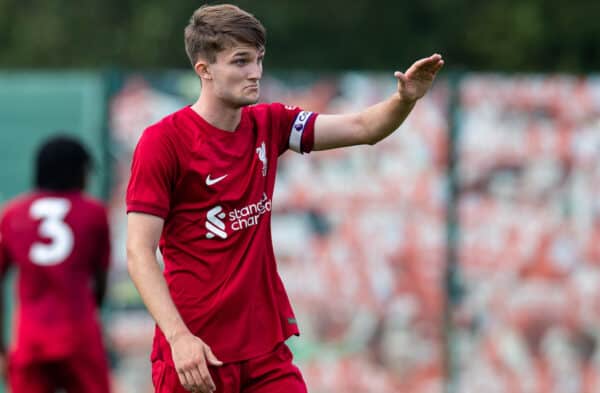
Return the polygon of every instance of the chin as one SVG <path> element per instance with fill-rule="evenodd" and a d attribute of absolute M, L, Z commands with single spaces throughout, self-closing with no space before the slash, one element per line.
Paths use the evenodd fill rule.
<path fill-rule="evenodd" d="M 243 106 L 252 105 L 257 103 L 259 99 L 259 95 L 257 93 L 256 95 L 241 97 L 240 98 L 237 103 L 241 106 Z"/>

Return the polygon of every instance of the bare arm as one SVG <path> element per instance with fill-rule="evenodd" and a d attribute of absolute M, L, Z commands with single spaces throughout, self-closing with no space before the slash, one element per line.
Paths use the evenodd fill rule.
<path fill-rule="evenodd" d="M 101 308 L 105 298 L 106 290 L 107 278 L 108 272 L 104 269 L 97 269 L 94 274 L 94 295 L 97 307 L 100 309 Z"/>
<path fill-rule="evenodd" d="M 163 220 L 155 216 L 138 213 L 128 213 L 127 242 L 127 265 L 129 273 L 147 308 L 169 341 L 179 334 L 190 333 L 179 314 L 171 298 L 156 257 L 156 252 L 163 226 Z"/>
<path fill-rule="evenodd" d="M 208 346 L 202 340 L 191 333 L 181 317 L 172 299 L 156 258 L 156 252 L 164 222 L 160 217 L 139 213 L 128 213 L 128 234 L 127 241 L 128 271 L 148 310 L 166 337 L 171 347 L 174 363 L 182 385 L 188 390 L 198 389 L 202 392 L 213 392 L 215 387 L 207 368 L 207 364 L 218 365 L 222 364 L 214 355 Z"/>
<path fill-rule="evenodd" d="M 111 251 L 110 231 L 106 211 L 103 209 L 101 214 L 98 219 L 98 224 L 96 232 L 94 236 L 97 249 L 96 253 L 94 254 L 97 258 L 94 264 L 93 277 L 93 289 L 94 297 L 99 310 L 102 306 L 105 298 L 107 287 L 108 268 L 110 263 Z"/>
<path fill-rule="evenodd" d="M 398 81 L 397 91 L 393 96 L 358 113 L 334 115 L 318 115 L 315 125 L 315 135 L 314 150 L 323 150 L 362 144 L 374 144 L 388 136 L 400 126 L 412 110 L 416 103 L 429 89 L 438 72 L 444 63 L 440 55 L 436 54 L 417 61 L 404 73 L 396 71 L 394 75 Z"/>

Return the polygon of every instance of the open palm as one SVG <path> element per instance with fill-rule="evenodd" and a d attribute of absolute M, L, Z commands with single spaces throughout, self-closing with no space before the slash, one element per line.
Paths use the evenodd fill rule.
<path fill-rule="evenodd" d="M 398 93 L 402 99 L 412 101 L 416 100 L 424 96 L 429 89 L 438 72 L 445 63 L 440 54 L 435 54 L 429 57 L 421 59 L 412 64 L 410 68 L 404 73 L 397 71 L 393 74 L 398 80 Z"/>

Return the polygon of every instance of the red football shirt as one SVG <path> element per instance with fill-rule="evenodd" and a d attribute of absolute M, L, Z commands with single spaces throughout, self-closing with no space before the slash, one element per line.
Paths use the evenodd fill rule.
<path fill-rule="evenodd" d="M 176 112 L 145 130 L 134 152 L 130 180 L 127 192 L 127 211 L 145 213 L 162 217 L 165 221 L 159 245 L 165 263 L 164 274 L 172 299 L 191 332 L 204 340 L 220 360 L 228 362 L 244 360 L 270 351 L 280 342 L 299 331 L 286 293 L 277 271 L 272 245 L 270 221 L 277 159 L 288 147 L 300 152 L 309 152 L 313 145 L 316 114 L 277 104 L 261 104 L 243 108 L 241 122 L 233 133 L 213 127 L 188 106 Z M 172 362 L 170 349 L 162 333 L 157 329 L 152 358 Z"/>
<path fill-rule="evenodd" d="M 98 269 L 108 269 L 110 249 L 108 223 L 105 209 L 100 203 L 79 192 L 39 192 L 24 194 L 8 203 L 0 220 L 0 270 L 4 271 L 13 263 L 17 268 L 17 288 L 16 329 L 14 333 L 13 348 L 14 361 L 23 361 L 53 359 L 68 356 L 83 347 L 90 347 L 89 340 L 101 339 L 98 317 L 92 287 L 92 278 Z"/>

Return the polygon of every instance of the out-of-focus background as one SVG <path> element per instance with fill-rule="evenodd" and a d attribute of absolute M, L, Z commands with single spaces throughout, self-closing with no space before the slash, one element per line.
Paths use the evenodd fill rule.
<path fill-rule="evenodd" d="M 233 1 L 256 15 L 268 29 L 268 46 L 261 100 L 277 101 L 324 113 L 355 111 L 389 96 L 395 90 L 394 69 L 405 70 L 416 59 L 439 51 L 447 62 L 432 91 L 419 102 L 401 130 L 374 147 L 363 146 L 302 156 L 286 152 L 280 162 L 274 202 L 273 235 L 280 271 L 296 311 L 302 335 L 289 341 L 312 393 L 399 392 L 422 393 L 591 393 L 600 391 L 600 80 L 600 2 L 591 0 L 451 1 Z M 143 128 L 196 99 L 200 85 L 188 65 L 181 34 L 191 13 L 203 3 L 189 1 L 67 0 L 24 1 L 0 0 L 0 204 L 30 187 L 33 150 L 43 138 L 61 129 L 79 136 L 93 152 L 96 164 L 91 193 L 107 201 L 112 226 L 113 256 L 108 301 L 103 313 L 105 338 L 110 354 L 115 393 L 151 393 L 149 354 L 154 326 L 126 273 L 124 196 L 132 151 Z"/>

